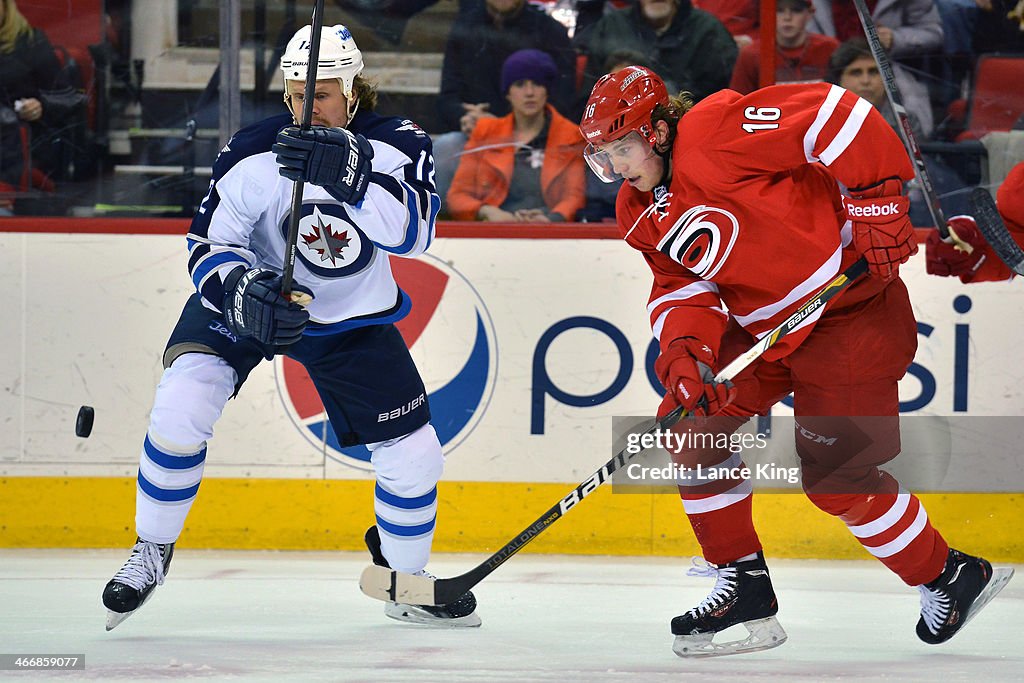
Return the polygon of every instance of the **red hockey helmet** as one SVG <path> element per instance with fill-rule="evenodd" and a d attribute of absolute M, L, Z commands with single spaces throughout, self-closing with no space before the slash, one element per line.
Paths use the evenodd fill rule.
<path fill-rule="evenodd" d="M 580 130 L 588 145 L 585 157 L 594 172 L 607 183 L 619 178 L 604 161 L 601 147 L 635 133 L 652 147 L 656 140 L 655 131 L 650 117 L 658 104 L 668 105 L 669 101 L 667 89 L 661 78 L 651 70 L 637 66 L 628 66 L 614 73 L 605 75 L 597 81 L 588 100 L 580 126 Z"/>
<path fill-rule="evenodd" d="M 592 90 L 580 126 L 584 139 L 595 146 L 600 146 L 621 138 L 631 131 L 635 131 L 652 144 L 656 141 L 650 117 L 657 104 L 668 104 L 668 94 L 665 84 L 659 76 L 647 68 L 636 66 L 628 66 L 614 73 L 606 75 L 599 79 Z"/>

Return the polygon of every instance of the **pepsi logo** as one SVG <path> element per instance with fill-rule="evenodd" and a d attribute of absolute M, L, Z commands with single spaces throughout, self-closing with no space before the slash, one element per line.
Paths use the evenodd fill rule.
<path fill-rule="evenodd" d="M 458 448 L 479 424 L 493 395 L 497 374 L 497 343 L 492 320 L 485 304 L 469 280 L 447 263 L 428 254 L 416 259 L 391 258 L 391 265 L 397 284 L 412 300 L 412 310 L 408 316 L 396 324 L 411 351 L 428 392 L 431 421 L 446 455 Z M 303 366 L 290 358 L 277 356 L 274 369 L 279 395 L 293 424 L 315 450 L 340 463 L 362 470 L 371 470 L 369 451 L 363 446 L 341 447 L 327 417 L 317 392 Z"/>

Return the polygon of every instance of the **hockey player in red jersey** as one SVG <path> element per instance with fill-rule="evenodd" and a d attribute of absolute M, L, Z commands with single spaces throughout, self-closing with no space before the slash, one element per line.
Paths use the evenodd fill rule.
<path fill-rule="evenodd" d="M 900 450 L 897 387 L 916 351 L 916 323 L 899 268 L 917 249 L 901 186 L 914 175 L 912 165 L 895 133 L 869 103 L 837 86 L 824 83 L 774 86 L 744 96 L 726 89 L 693 106 L 684 94 L 670 98 L 660 77 L 645 68 L 629 67 L 601 79 L 593 88 L 580 128 L 588 144 L 585 159 L 602 180 L 625 179 L 617 199 L 617 222 L 626 243 L 642 253 L 655 278 L 647 310 L 661 353 L 654 367 L 667 392 L 659 416 L 681 405 L 697 419 L 685 421 L 688 428 L 730 433 L 792 392 L 797 420 L 796 439 L 805 492 L 817 507 L 841 519 L 865 548 L 922 595 L 918 637 L 931 644 L 949 640 L 1010 578 L 985 560 L 951 549 L 930 523 L 921 502 L 878 466 L 894 458 Z M 695 573 L 718 578 L 705 601 L 672 621 L 675 652 L 681 656 L 705 656 L 766 649 L 781 644 L 787 636 L 776 620 L 777 603 L 751 513 L 750 480 L 679 486 L 684 508 L 708 565 Z M 806 319 L 731 382 L 717 382 L 713 374 L 794 312 L 802 303 L 863 254 L 870 273 Z M 742 466 L 741 455 L 722 448 L 673 452 L 678 464 L 731 471 Z M 716 632 L 744 623 L 750 636 L 730 643 L 713 642 Z"/>
<path fill-rule="evenodd" d="M 942 241 L 937 231 L 930 234 L 926 246 L 927 272 L 938 276 L 958 276 L 964 284 L 992 281 L 1007 281 L 1014 277 L 1013 271 L 1001 261 L 981 235 L 973 218 L 969 216 L 956 216 L 949 219 L 949 223 L 958 237 L 974 247 L 971 253 L 957 249 L 955 245 Z M 1024 161 L 1014 167 L 1002 182 L 996 195 L 997 208 L 1012 238 L 1024 249 Z"/>

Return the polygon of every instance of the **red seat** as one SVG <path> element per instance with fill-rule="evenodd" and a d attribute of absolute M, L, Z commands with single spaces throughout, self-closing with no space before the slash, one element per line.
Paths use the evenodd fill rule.
<path fill-rule="evenodd" d="M 978 139 L 990 132 L 1011 130 L 1024 114 L 1024 55 L 989 54 L 980 56 L 977 63 L 965 131 L 958 136 L 958 140 Z"/>

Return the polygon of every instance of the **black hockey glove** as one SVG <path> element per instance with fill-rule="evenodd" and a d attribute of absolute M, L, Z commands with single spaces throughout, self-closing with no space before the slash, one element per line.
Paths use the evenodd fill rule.
<path fill-rule="evenodd" d="M 225 296 L 222 308 L 228 328 L 239 337 L 251 338 L 265 345 L 288 346 L 299 341 L 309 319 L 309 313 L 300 305 L 286 300 L 281 294 L 281 276 L 270 270 L 258 269 L 246 270 L 240 267 L 232 271 L 225 280 Z M 294 289 L 312 295 L 311 291 L 295 284 Z"/>
<path fill-rule="evenodd" d="M 361 201 L 366 192 L 370 176 L 373 151 L 368 139 L 344 129 L 320 127 L 303 130 L 296 126 L 289 126 L 279 132 L 271 151 L 276 155 L 280 175 L 291 180 L 307 182 L 324 187 L 333 197 L 344 203 L 355 205 Z"/>

